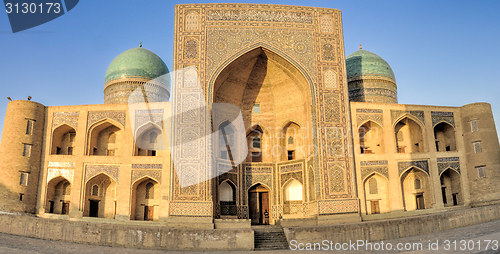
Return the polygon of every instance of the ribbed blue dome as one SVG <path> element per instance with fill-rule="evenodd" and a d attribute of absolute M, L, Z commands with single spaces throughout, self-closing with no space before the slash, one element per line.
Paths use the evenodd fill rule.
<path fill-rule="evenodd" d="M 395 81 L 395 76 L 393 71 L 389 65 L 384 59 L 377 55 L 371 52 L 364 50 L 359 50 L 349 55 L 346 59 L 346 66 L 347 78 L 359 77 L 367 75 L 370 76 L 380 76 L 390 78 Z"/>

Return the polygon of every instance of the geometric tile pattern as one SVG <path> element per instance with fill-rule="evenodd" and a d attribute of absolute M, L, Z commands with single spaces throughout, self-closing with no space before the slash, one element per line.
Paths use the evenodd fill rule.
<path fill-rule="evenodd" d="M 455 124 L 453 112 L 439 112 L 433 111 L 431 112 L 432 120 L 432 125 L 433 127 L 439 123 L 442 122 L 446 122 L 455 127 Z"/>
<path fill-rule="evenodd" d="M 110 177 L 117 183 L 118 183 L 118 181 L 119 165 L 86 165 L 85 168 L 85 182 L 86 182 L 93 177 L 101 173 L 105 173 Z"/>
<path fill-rule="evenodd" d="M 162 170 L 132 170 L 131 173 L 131 182 L 133 183 L 137 180 L 145 176 L 147 176 L 161 184 L 162 172 Z"/>
<path fill-rule="evenodd" d="M 192 11 L 190 13 L 186 15 L 185 22 L 185 30 L 199 30 L 199 16 L 198 12 Z"/>
<path fill-rule="evenodd" d="M 197 40 L 192 38 L 186 39 L 186 40 L 184 48 L 184 58 L 187 59 L 196 59 L 198 58 L 199 46 L 198 46 L 199 44 Z"/>
<path fill-rule="evenodd" d="M 337 75 L 333 70 L 329 69 L 330 70 L 325 71 L 323 78 L 324 85 L 325 89 L 336 89 L 338 88 L 337 79 Z"/>
<path fill-rule="evenodd" d="M 412 166 L 418 167 L 419 168 L 425 171 L 429 176 L 429 172 L 428 161 L 426 160 L 423 160 L 419 161 L 410 161 L 398 162 L 398 170 L 400 177 L 405 170 Z"/>
<path fill-rule="evenodd" d="M 237 206 L 237 213 L 238 219 L 247 219 L 249 218 L 248 207 L 249 206 L 243 205 L 239 205 L 241 206 Z"/>
<path fill-rule="evenodd" d="M 407 111 L 399 110 L 391 110 L 391 118 L 392 122 L 393 122 L 401 116 L 405 114 L 409 114 L 413 116 L 414 116 L 421 121 L 421 123 L 425 125 L 424 112 L 422 111 L 411 111 L 405 110 Z"/>
<path fill-rule="evenodd" d="M 322 33 L 333 33 L 334 31 L 333 23 L 333 19 L 331 15 L 324 15 L 320 17 L 320 28 Z"/>
<path fill-rule="evenodd" d="M 359 201 L 356 199 L 341 199 L 337 200 L 322 200 L 318 201 L 318 205 L 319 213 L 320 215 L 337 214 L 353 213 L 357 213 L 359 209 Z"/>
<path fill-rule="evenodd" d="M 362 166 L 373 166 L 388 165 L 388 161 L 386 160 L 383 160 L 379 161 L 361 161 L 360 164 Z"/>
<path fill-rule="evenodd" d="M 335 61 L 335 41 L 333 40 L 322 39 L 322 51 L 321 49 L 322 56 L 322 60 L 327 61 Z"/>
<path fill-rule="evenodd" d="M 78 122 L 79 112 L 54 112 L 53 115 L 52 128 L 64 123 L 67 124 L 72 127 L 76 130 L 78 126 Z"/>
<path fill-rule="evenodd" d="M 327 156 L 329 157 L 342 156 L 344 155 L 343 142 L 342 143 L 343 136 L 343 132 L 341 128 L 333 127 L 326 127 L 326 135 L 325 135 L 327 143 Z"/>
<path fill-rule="evenodd" d="M 291 173 L 281 174 L 281 187 L 283 187 L 283 186 L 288 180 L 292 178 L 297 180 L 303 184 L 302 172 L 295 172 Z"/>
<path fill-rule="evenodd" d="M 444 158 L 438 158 L 438 171 L 439 175 L 447 169 L 450 168 L 455 169 L 458 173 L 462 173 L 460 172 L 460 168 L 459 157 L 448 157 Z"/>
<path fill-rule="evenodd" d="M 151 122 L 156 124 L 160 126 L 162 126 L 163 116 L 163 109 L 152 109 L 150 110 L 136 110 L 135 115 L 135 129 L 137 130 L 142 125 L 147 122 Z"/>
<path fill-rule="evenodd" d="M 163 165 L 161 164 L 132 164 L 132 169 L 162 169 L 163 167 Z"/>
<path fill-rule="evenodd" d="M 388 179 L 389 179 L 388 171 L 388 167 L 387 166 L 383 167 L 361 167 L 361 179 L 364 179 L 369 175 L 375 172 L 376 172 L 384 176 Z"/>
<path fill-rule="evenodd" d="M 325 115 L 325 121 L 328 122 L 340 122 L 340 114 L 339 95 L 335 94 L 326 94 L 324 95 Z"/>
<path fill-rule="evenodd" d="M 357 123 L 358 126 L 365 122 L 367 120 L 371 120 L 377 123 L 381 126 L 383 126 L 383 117 L 382 110 L 380 110 L 380 112 L 365 113 L 360 113 L 360 109 L 357 109 L 356 119 Z M 368 111 L 372 111 L 370 110 L 365 110 Z"/>
<path fill-rule="evenodd" d="M 121 124 L 124 129 L 125 127 L 125 121 L 126 115 L 125 111 L 90 111 L 89 110 L 88 115 L 87 129 L 91 126 L 96 122 L 104 118 L 107 118 L 112 119 L 116 121 Z"/>
<path fill-rule="evenodd" d="M 210 202 L 175 202 L 171 201 L 169 207 L 170 212 L 168 213 L 172 216 L 183 216 L 204 217 L 211 217 L 212 215 L 212 203 Z"/>
<path fill-rule="evenodd" d="M 282 165 L 284 164 L 279 165 L 279 172 L 281 173 L 285 173 L 295 171 L 302 171 L 303 167 L 303 162 L 294 162 L 290 164 L 288 164 Z"/>
<path fill-rule="evenodd" d="M 345 173 L 343 168 L 340 164 L 328 163 L 328 167 L 330 183 L 330 193 L 339 192 L 344 192 L 345 190 L 345 181 L 346 181 L 345 177 Z"/>

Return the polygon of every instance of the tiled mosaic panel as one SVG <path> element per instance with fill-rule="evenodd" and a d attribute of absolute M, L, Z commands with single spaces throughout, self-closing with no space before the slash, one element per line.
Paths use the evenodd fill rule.
<path fill-rule="evenodd" d="M 163 167 L 163 165 L 161 164 L 132 164 L 132 169 L 162 169 Z"/>
<path fill-rule="evenodd" d="M 338 89 L 338 83 L 337 76 L 336 72 L 330 69 L 326 71 L 325 72 L 323 75 L 323 81 L 325 89 Z"/>
<path fill-rule="evenodd" d="M 271 216 L 269 217 L 274 218 L 282 218 L 283 216 L 283 206 L 281 205 L 276 205 L 271 207 Z"/>
<path fill-rule="evenodd" d="M 62 124 L 66 124 L 72 127 L 76 130 L 78 126 L 78 122 L 79 112 L 54 112 L 53 114 L 52 127 L 53 128 Z"/>
<path fill-rule="evenodd" d="M 226 59 L 235 52 L 234 50 L 248 47 L 258 42 L 265 42 L 271 47 L 277 49 L 294 49 L 287 52 L 292 58 L 298 61 L 301 65 L 305 67 L 311 78 L 315 79 L 316 73 L 314 62 L 314 32 L 307 30 L 284 29 L 272 28 L 242 28 L 238 29 L 222 28 L 213 28 L 211 27 L 207 29 L 207 74 L 212 75 L 216 66 L 218 66 Z"/>
<path fill-rule="evenodd" d="M 272 172 L 272 167 L 268 166 L 246 166 L 249 164 L 245 164 L 245 170 L 246 174 L 271 174 Z"/>
<path fill-rule="evenodd" d="M 249 217 L 248 206 L 244 205 L 240 206 L 237 206 L 237 213 L 238 219 L 248 219 Z"/>
<path fill-rule="evenodd" d="M 359 201 L 356 199 L 345 199 L 341 200 L 322 200 L 318 201 L 318 207 L 319 213 L 320 215 L 337 214 L 353 213 L 357 213 L 359 209 Z"/>
<path fill-rule="evenodd" d="M 135 128 L 136 130 L 144 124 L 148 122 L 151 122 L 156 124 L 162 127 L 163 118 L 163 109 L 154 109 L 150 110 L 136 110 L 135 115 Z"/>
<path fill-rule="evenodd" d="M 281 174 L 281 187 L 283 187 L 286 182 L 290 179 L 293 178 L 297 180 L 301 183 L 303 184 L 302 172 L 300 171 L 301 172 L 296 172 Z"/>
<path fill-rule="evenodd" d="M 238 174 L 234 173 L 226 173 L 219 176 L 219 185 L 223 182 L 227 180 L 230 180 L 232 184 L 236 187 L 238 186 L 238 180 L 237 182 Z"/>
<path fill-rule="evenodd" d="M 414 161 L 398 162 L 398 170 L 400 177 L 405 170 L 413 166 L 414 166 L 423 170 L 429 175 L 429 171 L 428 162 L 427 160 L 422 160 L 420 161 Z"/>
<path fill-rule="evenodd" d="M 200 17 L 199 16 L 199 12 L 191 10 L 186 16 L 185 19 L 185 29 L 186 31 L 195 30 L 199 30 L 199 21 Z"/>
<path fill-rule="evenodd" d="M 93 177 L 101 173 L 104 173 L 111 177 L 117 184 L 118 182 L 119 169 L 119 165 L 86 165 L 85 168 L 86 168 L 85 173 L 85 182 L 86 182 Z"/>
<path fill-rule="evenodd" d="M 447 157 L 445 158 L 439 158 L 437 159 L 438 163 L 438 169 L 439 175 L 446 170 L 446 169 L 451 168 L 455 170 L 460 174 L 461 173 L 460 168 L 460 166 L 459 157 Z"/>
<path fill-rule="evenodd" d="M 321 32 L 324 33 L 332 33 L 334 32 L 333 19 L 331 15 L 322 15 L 320 18 L 320 23 L 319 21 Z"/>
<path fill-rule="evenodd" d="M 189 37 L 185 39 L 184 52 L 184 59 L 198 59 L 199 57 L 199 43 L 197 39 Z"/>
<path fill-rule="evenodd" d="M 344 154 L 343 139 L 344 137 L 343 132 L 341 128 L 333 127 L 331 128 L 325 128 L 326 130 L 326 137 L 327 145 L 326 150 L 328 158 L 329 157 L 343 156 Z"/>
<path fill-rule="evenodd" d="M 328 122 L 332 123 L 336 123 L 340 122 L 341 117 L 340 106 L 339 95 L 335 94 L 326 94 L 324 95 L 325 115 L 325 121 Z"/>
<path fill-rule="evenodd" d="M 395 110 L 391 110 L 391 119 L 393 123 L 400 117 L 403 115 L 408 114 L 413 116 L 420 120 L 422 124 L 425 124 L 424 113 L 423 111 L 409 111 Z"/>
<path fill-rule="evenodd" d="M 328 39 L 321 39 L 321 52 L 322 60 L 325 61 L 335 61 L 336 59 L 336 52 L 335 46 L 336 44 L 334 40 Z"/>
<path fill-rule="evenodd" d="M 200 145 L 198 141 L 199 136 L 195 129 L 183 129 L 182 131 L 181 144 L 181 158 L 184 159 L 194 159 L 199 158 L 199 149 Z"/>
<path fill-rule="evenodd" d="M 368 176 L 375 172 L 376 172 L 384 176 L 388 179 L 389 179 L 388 171 L 388 167 L 386 166 L 384 167 L 361 167 L 361 179 L 365 179 Z"/>
<path fill-rule="evenodd" d="M 393 90 L 382 88 L 375 88 L 363 87 L 365 88 L 355 89 L 349 90 L 349 96 L 352 100 L 353 99 L 361 97 L 366 97 L 377 96 L 377 97 L 381 96 L 388 97 L 394 100 L 395 101 L 397 101 L 397 92 Z"/>
<path fill-rule="evenodd" d="M 368 114 L 364 113 L 357 113 L 356 115 L 356 119 L 358 127 L 360 127 L 360 125 L 364 123 L 368 120 L 370 120 L 380 125 L 381 126 L 383 126 L 383 114 L 381 113 L 372 113 Z"/>
<path fill-rule="evenodd" d="M 47 173 L 47 184 L 51 180 L 57 177 L 62 176 L 72 184 L 73 184 L 74 174 L 74 169 L 72 168 L 48 168 Z"/>
<path fill-rule="evenodd" d="M 304 205 L 308 206 L 307 207 L 307 211 L 306 211 L 308 215 L 314 215 L 318 214 L 318 203 L 316 202 L 310 202 Z"/>
<path fill-rule="evenodd" d="M 317 194 L 315 190 L 316 185 L 314 175 L 314 170 L 311 164 L 308 169 L 308 174 L 309 180 L 308 184 L 309 190 L 309 201 L 313 201 L 316 200 L 316 194 Z"/>
<path fill-rule="evenodd" d="M 116 121 L 121 124 L 124 129 L 125 127 L 126 112 L 124 111 L 90 111 L 89 110 L 88 115 L 87 129 L 95 123 L 103 119 L 108 118 Z"/>
<path fill-rule="evenodd" d="M 343 192 L 345 191 L 346 181 L 346 177 L 344 168 L 342 164 L 336 163 L 328 163 L 328 167 L 327 174 L 325 174 L 325 180 L 328 179 L 329 187 L 329 192 L 331 196 L 334 193 Z"/>
<path fill-rule="evenodd" d="M 285 201 L 283 205 L 283 214 L 304 214 L 302 201 Z"/>
<path fill-rule="evenodd" d="M 455 124 L 453 112 L 439 112 L 433 111 L 431 112 L 432 120 L 432 126 L 435 127 L 438 123 L 443 122 L 444 122 L 448 123 L 454 127 L 455 127 Z"/>
<path fill-rule="evenodd" d="M 296 171 L 302 171 L 303 167 L 303 160 L 299 162 L 298 162 L 283 164 L 279 165 L 279 171 L 280 173 L 284 173 Z"/>
<path fill-rule="evenodd" d="M 196 94 L 183 94 L 182 97 L 182 103 L 181 101 L 183 113 L 182 114 L 182 123 L 198 123 L 200 119 L 200 111 L 200 105 L 199 96 Z"/>
<path fill-rule="evenodd" d="M 162 171 L 160 170 L 132 170 L 131 173 L 131 182 L 133 183 L 139 179 L 143 178 L 143 177 L 147 176 L 151 178 L 161 184 L 162 175 Z"/>
<path fill-rule="evenodd" d="M 360 164 L 362 166 L 375 166 L 388 165 L 388 161 L 386 160 L 382 160 L 378 161 L 361 161 Z"/>
<path fill-rule="evenodd" d="M 261 174 L 259 175 L 246 175 L 246 185 L 247 189 L 253 185 L 257 183 L 262 183 L 272 190 L 272 177 L 271 175 L 267 175 Z"/>
<path fill-rule="evenodd" d="M 170 202 L 169 209 L 170 209 L 170 213 L 168 213 L 172 216 L 183 216 L 204 217 L 211 217 L 212 215 L 212 203 L 210 202 Z"/>
<path fill-rule="evenodd" d="M 237 207 L 235 203 L 235 201 L 228 202 L 220 201 L 220 214 L 223 215 L 237 215 Z"/>
<path fill-rule="evenodd" d="M 216 21 L 243 21 L 248 22 L 252 21 L 269 22 L 297 23 L 313 24 L 313 14 L 308 12 L 298 12 L 287 10 L 251 10 L 247 10 L 241 9 L 237 10 L 231 9 L 221 9 L 217 10 L 209 10 L 207 14 L 207 22 Z"/>

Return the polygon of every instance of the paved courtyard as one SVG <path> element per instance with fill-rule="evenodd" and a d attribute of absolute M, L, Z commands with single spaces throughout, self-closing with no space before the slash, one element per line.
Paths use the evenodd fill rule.
<path fill-rule="evenodd" d="M 345 243 L 342 247 L 352 249 L 347 251 L 341 250 L 335 250 L 335 245 L 333 245 L 334 250 L 298 251 L 289 250 L 283 251 L 262 251 L 258 253 L 276 253 L 274 254 L 302 252 L 313 253 L 465 253 L 479 253 L 483 254 L 500 253 L 500 243 L 493 241 L 500 241 L 500 220 L 491 222 L 432 234 L 387 241 L 383 242 L 384 250 L 378 250 L 366 251 L 366 247 L 359 247 Z M 235 253 L 233 252 L 193 252 L 150 250 L 144 250 L 98 246 L 43 240 L 0 233 L 0 253 L 24 253 L 28 254 L 49 253 L 104 253 L 108 254 L 119 253 L 133 253 L 144 254 L 167 253 Z M 395 248 L 399 247 L 421 246 L 423 250 L 399 251 L 386 251 L 387 246 Z M 437 250 L 429 250 L 429 243 L 433 243 L 432 247 L 437 247 Z M 381 247 L 380 243 L 377 244 L 373 243 L 372 248 Z M 238 253 L 254 253 L 256 252 L 243 251 Z M 486 246 L 489 242 L 488 250 L 486 250 Z M 498 248 L 498 250 L 493 250 L 493 247 Z M 329 244 L 327 248 L 333 248 Z M 326 248 L 327 244 L 322 247 Z M 448 247 L 448 251 L 444 250 Z"/>

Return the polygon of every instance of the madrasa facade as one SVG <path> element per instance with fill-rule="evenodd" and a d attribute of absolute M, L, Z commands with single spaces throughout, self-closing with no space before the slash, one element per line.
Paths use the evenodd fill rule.
<path fill-rule="evenodd" d="M 36 214 L 40 217 L 130 221 L 153 221 L 175 227 L 215 228 L 219 220 L 257 224 L 293 222 L 316 225 L 359 220 L 372 214 L 405 212 L 423 209 L 443 210 L 452 207 L 481 206 L 500 202 L 500 148 L 490 104 L 475 103 L 457 107 L 398 104 L 395 74 L 387 62 L 376 54 L 360 49 L 345 58 L 341 12 L 335 9 L 261 4 L 184 4 L 175 6 L 175 22 L 173 70 L 188 70 L 171 76 L 164 62 L 154 53 L 141 47 L 131 49 L 114 58 L 106 72 L 104 88 L 104 105 L 46 106 L 30 100 L 15 100 L 8 103 L 0 149 L 0 211 Z M 233 105 L 239 114 L 213 114 L 214 105 Z"/>

